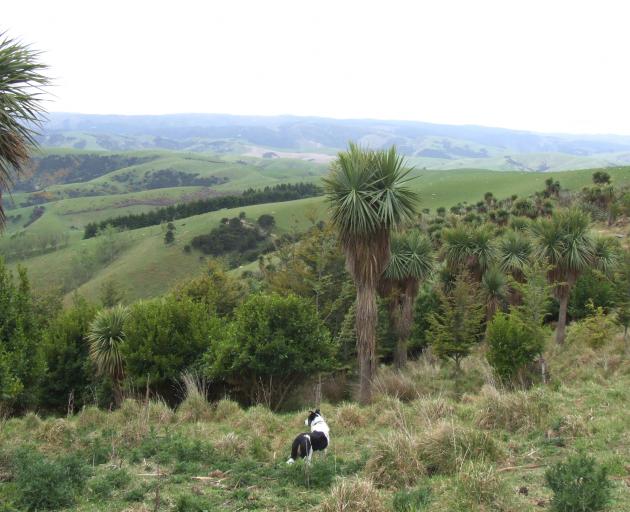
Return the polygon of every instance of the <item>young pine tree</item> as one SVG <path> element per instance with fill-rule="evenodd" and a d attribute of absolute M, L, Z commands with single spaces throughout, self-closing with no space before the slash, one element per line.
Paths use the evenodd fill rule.
<path fill-rule="evenodd" d="M 433 349 L 440 358 L 454 360 L 457 374 L 460 374 L 461 360 L 468 356 L 473 346 L 479 340 L 482 333 L 482 321 L 484 317 L 484 304 L 477 285 L 471 281 L 466 274 L 460 274 L 456 279 L 451 292 L 440 291 L 441 312 L 432 314 L 429 320 L 430 324 L 430 338 Z"/>

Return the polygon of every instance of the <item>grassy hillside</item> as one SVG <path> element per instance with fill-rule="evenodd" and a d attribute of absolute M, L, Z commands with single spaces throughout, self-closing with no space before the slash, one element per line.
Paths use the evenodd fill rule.
<path fill-rule="evenodd" d="M 164 245 L 162 228 L 156 226 L 116 234 L 121 253 L 110 263 L 96 266 L 91 272 L 89 278 L 79 286 L 79 291 L 92 299 L 96 297 L 102 284 L 113 278 L 124 287 L 128 300 L 152 296 L 166 291 L 180 280 L 198 272 L 204 267 L 204 261 L 199 252 L 184 253 L 183 248 L 195 236 L 206 233 L 218 225 L 221 218 L 237 216 L 243 210 L 249 219 L 256 220 L 262 213 L 273 214 L 277 222 L 277 234 L 305 229 L 308 224 L 305 213 L 311 212 L 315 218 L 326 219 L 327 211 L 324 197 L 281 203 L 259 205 L 209 213 L 176 221 L 176 243 L 170 246 Z M 22 227 L 35 207 L 8 211 L 10 216 L 21 215 L 20 220 L 10 222 L 7 231 L 0 240 L 0 250 L 15 242 L 11 237 L 19 233 L 34 240 L 51 233 L 65 233 L 68 237 L 67 246 L 52 252 L 23 259 L 20 263 L 28 268 L 34 288 L 41 290 L 64 285 L 85 252 L 95 252 L 102 242 L 100 239 L 82 240 L 83 228 L 86 223 L 101 220 L 116 215 L 150 210 L 158 205 L 185 198 L 197 197 L 206 190 L 195 186 L 97 197 L 65 199 L 45 204 L 44 214 L 26 228 Z M 498 198 L 515 194 L 523 196 L 544 188 L 544 180 L 550 177 L 560 180 L 564 187 L 575 189 L 590 183 L 592 171 L 574 171 L 559 173 L 531 173 L 523 172 L 505 173 L 476 170 L 452 171 L 416 171 L 418 178 L 412 182 L 420 195 L 422 208 L 448 207 L 462 201 L 477 202 L 489 190 Z M 630 184 L 630 171 L 627 167 L 608 170 L 617 184 Z"/>
<path fill-rule="evenodd" d="M 613 484 L 610 512 L 627 512 L 630 501 L 630 443 L 628 438 L 630 365 L 620 336 L 598 349 L 570 344 L 561 350 L 553 348 L 546 354 L 552 383 L 525 391 L 508 391 L 495 388 L 489 367 L 480 351 L 465 361 L 459 392 L 455 391 L 451 366 L 443 366 L 429 357 L 413 363 L 402 375 L 381 367 L 378 378 L 378 395 L 372 406 L 362 407 L 350 402 L 320 404 L 331 429 L 331 443 L 327 456 L 316 454 L 310 468 L 301 463 L 286 465 L 293 437 L 304 430 L 305 411 L 276 414 L 261 406 L 244 410 L 227 398 L 211 405 L 193 390 L 176 412 L 160 401 L 127 400 L 114 414 L 91 407 L 65 418 L 42 419 L 33 414 L 0 422 L 0 500 L 11 512 L 28 500 L 76 499 L 67 511 L 174 511 L 181 512 L 261 510 L 274 511 L 304 510 L 370 512 L 396 511 L 455 512 L 493 511 L 528 512 L 551 510 L 552 493 L 545 485 L 544 473 L 549 466 L 583 450 L 607 468 Z"/>

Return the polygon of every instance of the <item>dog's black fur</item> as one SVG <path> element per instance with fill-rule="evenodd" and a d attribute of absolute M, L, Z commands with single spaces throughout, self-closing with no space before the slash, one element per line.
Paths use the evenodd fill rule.
<path fill-rule="evenodd" d="M 306 458 L 309 462 L 314 451 L 319 451 L 326 450 L 329 444 L 329 429 L 319 410 L 317 408 L 316 411 L 309 411 L 309 415 L 305 423 L 312 428 L 310 433 L 302 433 L 297 436 L 293 442 L 291 452 L 291 458 L 287 461 L 290 465 L 299 458 Z M 318 430 L 318 425 L 320 425 L 322 430 Z M 316 424 L 313 426 L 313 421 Z"/>

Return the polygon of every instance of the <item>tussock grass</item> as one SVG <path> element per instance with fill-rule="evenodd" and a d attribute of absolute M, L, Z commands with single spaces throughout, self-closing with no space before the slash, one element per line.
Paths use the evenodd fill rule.
<path fill-rule="evenodd" d="M 332 423 L 337 427 L 351 432 L 361 428 L 367 424 L 366 411 L 357 404 L 350 402 L 344 402 L 336 408 L 334 417 L 332 419 Z"/>
<path fill-rule="evenodd" d="M 243 411 L 239 405 L 239 404 L 229 399 L 225 398 L 217 402 L 214 411 L 214 417 L 216 421 L 226 421 L 230 420 L 234 421 L 243 414 Z"/>
<path fill-rule="evenodd" d="M 107 422 L 108 416 L 106 412 L 95 406 L 87 406 L 81 410 L 77 418 L 77 424 L 79 428 L 93 430 L 100 428 Z"/>
<path fill-rule="evenodd" d="M 415 484 L 427 474 L 419 446 L 419 439 L 411 433 L 405 432 L 391 432 L 381 437 L 371 449 L 371 456 L 366 465 L 365 472 L 371 478 L 373 482 L 380 486 L 398 488 Z"/>
<path fill-rule="evenodd" d="M 58 418 L 45 421 L 37 428 L 35 435 L 37 439 L 55 447 L 60 447 L 68 445 L 72 443 L 76 440 L 76 432 L 77 434 L 76 424 L 65 419 Z"/>
<path fill-rule="evenodd" d="M 38 429 L 42 425 L 42 421 L 38 414 L 32 412 L 28 412 L 22 419 L 22 424 L 25 429 L 30 431 Z"/>
<path fill-rule="evenodd" d="M 235 432 L 229 432 L 215 442 L 215 446 L 216 450 L 223 455 L 229 457 L 240 457 L 244 455 L 248 449 L 248 443 Z"/>
<path fill-rule="evenodd" d="M 282 430 L 283 425 L 278 416 L 276 415 L 266 407 L 262 405 L 257 405 L 250 408 L 243 413 L 238 415 L 235 424 L 241 429 L 257 436 L 269 436 Z"/>
<path fill-rule="evenodd" d="M 413 415 L 420 419 L 420 421 L 430 425 L 431 424 L 438 421 L 452 418 L 455 412 L 455 407 L 451 402 L 442 396 L 437 396 L 435 397 L 427 397 L 414 400 L 410 405 Z"/>
<path fill-rule="evenodd" d="M 184 398 L 177 409 L 177 419 L 186 422 L 193 422 L 206 421 L 211 419 L 213 415 L 212 407 L 207 400 L 207 386 L 204 380 L 190 373 L 187 373 L 182 376 L 182 387 Z"/>
<path fill-rule="evenodd" d="M 379 371 L 374 382 L 374 393 L 377 399 L 379 395 L 394 398 L 403 401 L 410 401 L 418 397 L 419 391 L 413 379 L 409 374 L 390 368 L 386 368 Z"/>
<path fill-rule="evenodd" d="M 387 510 L 384 499 L 371 480 L 359 477 L 340 478 L 332 489 L 329 496 L 325 498 L 319 509 L 322 512 L 384 512 Z"/>
<path fill-rule="evenodd" d="M 491 386 L 484 386 L 477 401 L 477 410 L 475 422 L 478 427 L 486 429 L 503 429 L 510 432 L 529 431 L 544 428 L 548 422 L 550 413 L 552 412 L 551 399 L 548 393 L 544 390 L 539 388 L 528 392 L 520 391 L 503 393 Z"/>
<path fill-rule="evenodd" d="M 503 456 L 502 450 L 488 433 L 475 429 L 448 422 L 441 422 L 418 436 L 418 448 L 425 465 L 428 474 L 451 474 L 457 471 L 460 466 L 467 461 L 494 462 L 500 460 Z"/>
<path fill-rule="evenodd" d="M 454 511 L 463 512 L 476 511 L 515 512 L 519 509 L 515 502 L 513 494 L 506 484 L 501 480 L 494 467 L 487 464 L 475 462 L 466 462 L 458 473 L 455 479 L 455 491 L 451 496 L 450 508 Z"/>

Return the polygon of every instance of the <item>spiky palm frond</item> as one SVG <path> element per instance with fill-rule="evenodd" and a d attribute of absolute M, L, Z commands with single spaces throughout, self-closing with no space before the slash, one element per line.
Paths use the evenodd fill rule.
<path fill-rule="evenodd" d="M 12 183 L 14 175 L 20 171 L 28 158 L 30 146 L 35 145 L 34 137 L 44 111 L 42 104 L 42 89 L 49 84 L 49 79 L 41 73 L 48 67 L 39 62 L 40 53 L 0 32 L 0 199 L 3 190 L 7 190 Z M 0 201 L 0 228 L 3 227 L 5 219 L 3 209 Z"/>
<path fill-rule="evenodd" d="M 596 268 L 605 274 L 611 276 L 616 268 L 620 260 L 621 249 L 618 242 L 610 237 L 599 236 L 594 239 L 593 248 L 595 263 Z"/>
<path fill-rule="evenodd" d="M 483 273 L 495 262 L 497 254 L 496 248 L 494 244 L 495 235 L 491 227 L 486 226 L 482 226 L 472 230 L 471 238 L 473 249 L 473 254 L 476 260 L 476 264 Z"/>
<path fill-rule="evenodd" d="M 424 280 L 430 275 L 434 265 L 434 257 L 432 245 L 429 239 L 418 231 L 414 230 L 394 236 L 391 243 L 391 253 L 389 262 L 384 274 L 387 279 L 402 281 L 406 279 Z"/>
<path fill-rule="evenodd" d="M 530 239 L 523 233 L 515 231 L 508 231 L 499 242 L 499 253 L 498 262 L 502 271 L 511 273 L 518 272 L 522 272 L 528 263 L 532 252 L 532 244 Z"/>
<path fill-rule="evenodd" d="M 443 248 L 443 252 L 447 265 L 450 270 L 455 270 L 463 267 L 467 265 L 473 253 L 474 248 L 470 230 L 466 225 L 460 225 L 442 231 Z"/>
<path fill-rule="evenodd" d="M 124 361 L 121 349 L 125 338 L 124 324 L 128 316 L 128 309 L 122 305 L 118 305 L 113 308 L 101 311 L 91 323 L 87 336 L 90 357 L 95 364 L 98 372 L 103 375 L 108 376 L 115 380 L 121 380 L 124 374 Z"/>
<path fill-rule="evenodd" d="M 507 291 L 507 281 L 505 276 L 501 270 L 496 267 L 490 267 L 484 274 L 482 281 L 482 288 L 488 296 L 494 297 L 505 298 Z"/>
<path fill-rule="evenodd" d="M 559 211 L 553 215 L 551 219 L 540 219 L 531 225 L 531 230 L 537 243 L 535 253 L 538 258 L 546 260 L 552 268 L 552 281 L 566 281 L 571 280 L 585 270 L 595 262 L 595 251 L 594 242 L 590 232 L 590 220 L 587 214 L 577 209 Z"/>

